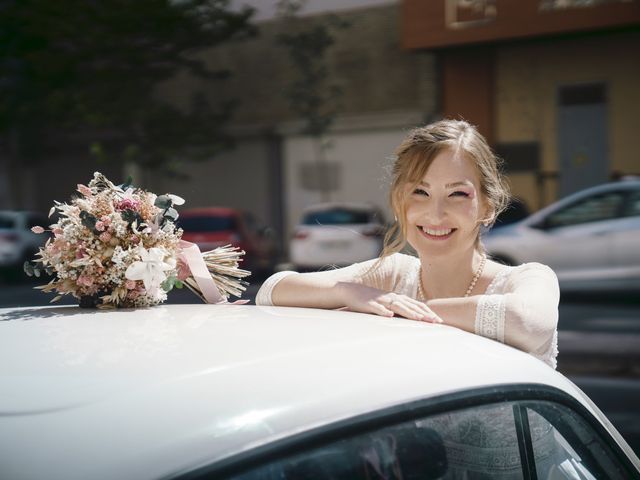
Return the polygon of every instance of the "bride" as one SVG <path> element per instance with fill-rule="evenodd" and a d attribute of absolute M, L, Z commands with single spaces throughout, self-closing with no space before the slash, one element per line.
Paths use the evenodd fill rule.
<path fill-rule="evenodd" d="M 557 278 L 550 268 L 536 262 L 513 267 L 505 266 L 489 259 L 483 249 L 480 237 L 481 226 L 490 227 L 506 205 L 509 197 L 495 157 L 485 140 L 473 126 L 464 121 L 444 120 L 412 130 L 398 148 L 392 174 L 390 201 L 396 220 L 385 240 L 385 248 L 380 258 L 338 269 L 313 273 L 279 272 L 267 279 L 257 294 L 257 304 L 335 309 L 339 308 L 391 317 L 399 316 L 418 321 L 444 323 L 515 347 L 531 354 L 552 367 L 556 367 L 559 290 Z M 400 253 L 407 243 L 417 252 L 417 257 Z"/>

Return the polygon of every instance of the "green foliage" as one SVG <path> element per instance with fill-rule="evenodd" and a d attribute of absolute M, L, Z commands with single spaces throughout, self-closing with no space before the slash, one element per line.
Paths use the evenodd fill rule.
<path fill-rule="evenodd" d="M 336 32 L 351 25 L 334 15 L 327 15 L 305 23 L 301 22 L 297 15 L 305 2 L 300 0 L 280 0 L 278 4 L 279 12 L 286 30 L 277 36 L 277 43 L 285 49 L 296 72 L 296 78 L 284 92 L 292 109 L 306 121 L 305 133 L 319 137 L 326 133 L 333 121 L 337 111 L 341 90 L 337 84 L 333 83 L 327 60 L 327 55 L 330 49 L 335 43 Z"/>
<path fill-rule="evenodd" d="M 229 145 L 229 139 L 221 134 L 221 128 L 232 112 L 234 101 L 224 100 L 212 107 L 201 93 L 195 92 L 189 108 L 179 109 L 159 97 L 157 86 L 185 72 L 202 79 L 207 90 L 215 92 L 217 83 L 230 76 L 230 72 L 210 69 L 194 55 L 199 51 L 254 34 L 250 21 L 251 9 L 234 12 L 229 9 L 229 0 L 9 0 L 0 2 L 0 132 L 8 135 L 20 156 L 34 158 L 42 155 L 43 151 L 37 149 L 45 135 L 54 137 L 57 146 L 70 135 L 90 132 L 92 137 L 87 146 L 93 155 L 107 160 L 115 156 L 146 165 L 167 165 L 174 158 L 204 158 Z"/>

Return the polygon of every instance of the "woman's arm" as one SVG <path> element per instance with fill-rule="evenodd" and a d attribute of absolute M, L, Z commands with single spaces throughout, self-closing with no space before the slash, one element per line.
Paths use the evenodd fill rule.
<path fill-rule="evenodd" d="M 393 265 L 389 259 L 382 260 L 375 259 L 343 268 L 320 272 L 307 273 L 283 272 L 274 275 L 265 281 L 256 298 L 257 303 L 263 305 L 293 306 L 330 309 L 345 308 L 349 310 L 386 316 L 400 315 L 410 319 L 433 321 L 439 320 L 425 304 L 407 296 L 391 292 L 392 284 L 391 278 Z"/>
<path fill-rule="evenodd" d="M 559 289 L 556 275 L 549 267 L 532 263 L 517 268 L 509 275 L 503 293 L 493 295 L 481 295 L 465 298 L 439 299 L 428 301 L 427 305 L 443 319 L 445 323 L 510 345 L 527 352 L 537 351 L 551 340 L 556 329 L 558 320 Z"/>

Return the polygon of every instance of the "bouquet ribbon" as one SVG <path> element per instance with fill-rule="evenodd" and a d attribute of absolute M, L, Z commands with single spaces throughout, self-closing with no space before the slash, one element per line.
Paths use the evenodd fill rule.
<path fill-rule="evenodd" d="M 188 266 L 193 277 L 201 291 L 206 302 L 210 304 L 245 304 L 249 302 L 248 300 L 239 300 L 232 302 L 228 302 L 224 296 L 220 292 L 211 276 L 203 259 L 202 254 L 199 248 L 196 244 L 182 240 L 180 240 L 181 253 L 185 262 Z"/>

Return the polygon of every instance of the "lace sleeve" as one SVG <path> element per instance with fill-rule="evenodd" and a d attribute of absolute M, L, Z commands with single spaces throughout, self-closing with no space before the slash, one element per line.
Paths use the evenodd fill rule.
<path fill-rule="evenodd" d="M 482 295 L 478 301 L 475 320 L 475 333 L 482 336 L 504 343 L 505 319 L 505 299 L 503 295 Z"/>
<path fill-rule="evenodd" d="M 547 266 L 537 263 L 529 263 L 511 269 L 500 281 L 498 287 L 481 296 L 477 305 L 475 324 L 475 330 L 477 334 L 503 342 L 533 355 L 554 367 L 557 354 L 557 332 L 559 293 L 558 281 L 554 272 Z"/>
<path fill-rule="evenodd" d="M 273 290 L 278 283 L 284 278 L 290 275 L 297 274 L 297 272 L 291 271 L 282 271 L 276 273 L 272 275 L 263 283 L 256 296 L 256 305 L 273 306 L 272 295 Z"/>

